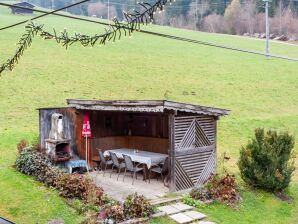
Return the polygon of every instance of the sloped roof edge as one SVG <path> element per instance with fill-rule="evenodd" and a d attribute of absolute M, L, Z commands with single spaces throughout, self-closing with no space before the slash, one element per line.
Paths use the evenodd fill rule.
<path fill-rule="evenodd" d="M 152 112 L 164 112 L 165 110 L 169 110 L 185 112 L 200 114 L 205 114 L 215 116 L 223 116 L 229 114 L 229 110 L 192 104 L 176 102 L 164 100 L 93 100 L 71 99 L 67 99 L 68 106 L 78 108 L 76 109 L 97 110 L 117 111 Z"/>

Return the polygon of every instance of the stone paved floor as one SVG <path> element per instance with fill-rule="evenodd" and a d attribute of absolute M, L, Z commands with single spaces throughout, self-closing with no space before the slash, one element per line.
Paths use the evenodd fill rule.
<path fill-rule="evenodd" d="M 121 173 L 117 182 L 117 175 L 115 171 L 113 173 L 110 179 L 110 172 L 111 171 L 107 170 L 104 177 L 102 171 L 96 171 L 89 173 L 90 176 L 95 182 L 98 186 L 101 186 L 108 195 L 116 200 L 120 201 L 124 201 L 127 196 L 132 193 L 136 192 L 143 195 L 150 200 L 159 198 L 165 196 L 169 192 L 168 188 L 164 186 L 161 180 L 152 179 L 149 183 L 142 180 L 143 175 L 139 174 L 138 179 L 134 181 L 134 183 L 132 186 L 132 178 L 128 172 L 123 183 L 123 174 Z"/>
<path fill-rule="evenodd" d="M 216 224 L 214 223 L 209 221 L 203 220 L 201 220 L 206 218 L 206 215 L 196 211 L 194 207 L 179 202 L 177 203 L 171 204 L 158 207 L 158 210 L 165 213 L 167 215 L 173 220 L 177 223 L 181 224 L 190 223 L 194 223 L 194 222 L 202 224 Z M 198 221 L 200 222 L 195 222 Z"/>

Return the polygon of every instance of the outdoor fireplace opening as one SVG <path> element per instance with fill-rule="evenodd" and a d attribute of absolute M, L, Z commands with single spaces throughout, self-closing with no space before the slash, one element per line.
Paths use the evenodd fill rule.
<path fill-rule="evenodd" d="M 63 115 L 58 113 L 53 113 L 51 116 L 51 128 L 49 132 L 49 136 L 46 140 L 45 138 L 46 148 L 46 153 L 56 162 L 63 162 L 71 159 L 71 149 L 70 145 L 71 139 L 65 137 L 67 136 L 64 129 L 63 119 Z"/>
<path fill-rule="evenodd" d="M 70 144 L 68 143 L 61 143 L 57 145 L 56 146 L 55 153 L 56 157 L 55 160 L 58 161 L 65 161 L 70 159 Z"/>

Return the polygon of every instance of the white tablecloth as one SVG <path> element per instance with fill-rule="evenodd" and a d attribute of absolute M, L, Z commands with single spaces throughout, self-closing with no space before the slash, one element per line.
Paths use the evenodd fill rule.
<path fill-rule="evenodd" d="M 138 150 L 140 151 L 137 154 L 134 149 L 122 148 L 120 149 L 107 150 L 104 152 L 104 156 L 106 156 L 106 157 L 110 155 L 109 152 L 111 152 L 115 153 L 118 158 L 123 159 L 123 154 L 127 155 L 131 157 L 132 161 L 142 163 L 147 165 L 148 169 L 154 164 L 158 164 L 162 162 L 164 162 L 165 158 L 169 156 L 166 154 L 157 153 L 145 151 Z"/>

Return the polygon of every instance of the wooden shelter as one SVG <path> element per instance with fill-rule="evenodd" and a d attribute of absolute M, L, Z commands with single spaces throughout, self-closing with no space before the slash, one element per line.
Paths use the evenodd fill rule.
<path fill-rule="evenodd" d="M 18 2 L 20 3 L 12 4 L 14 5 L 10 7 L 11 9 L 11 13 L 14 14 L 33 14 L 33 12 L 32 8 L 36 7 L 32 4 L 27 2 Z M 27 9 L 22 8 L 14 7 L 15 6 L 25 7 Z"/>
<path fill-rule="evenodd" d="M 170 191 L 177 191 L 191 188 L 201 184 L 216 170 L 216 143 L 217 121 L 221 115 L 228 115 L 228 110 L 189 104 L 158 100 L 136 101 L 113 101 L 85 100 L 67 99 L 68 107 L 62 108 L 45 108 L 39 109 L 40 123 L 40 145 L 45 148 L 45 142 L 49 135 L 51 123 L 51 115 L 55 113 L 63 114 L 64 120 L 65 137 L 71 140 L 70 147 L 73 155 L 76 155 L 81 158 L 85 158 L 85 140 L 81 135 L 84 114 L 88 113 L 93 137 L 90 140 L 91 156 L 89 160 L 96 158 L 97 154 L 96 148 L 99 148 L 104 150 L 124 147 L 129 148 L 136 148 L 148 151 L 163 153 L 168 155 L 170 163 Z"/>

